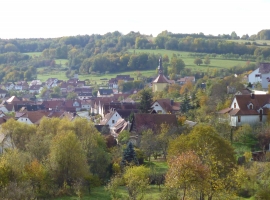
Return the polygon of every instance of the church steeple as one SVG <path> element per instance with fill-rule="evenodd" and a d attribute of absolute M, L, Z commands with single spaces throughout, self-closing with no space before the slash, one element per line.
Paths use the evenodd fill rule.
<path fill-rule="evenodd" d="M 162 56 L 161 58 L 160 56 L 159 61 L 158 71 L 160 75 L 163 74 L 162 60 Z"/>

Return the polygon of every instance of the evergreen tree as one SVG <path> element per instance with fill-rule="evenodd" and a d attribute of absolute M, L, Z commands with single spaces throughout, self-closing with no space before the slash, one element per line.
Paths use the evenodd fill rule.
<path fill-rule="evenodd" d="M 133 164 L 137 165 L 139 164 L 137 158 L 136 153 L 134 149 L 133 145 L 130 141 L 127 145 L 127 148 L 124 150 L 122 159 L 121 164 L 123 166 L 125 166 L 129 164 Z"/>
<path fill-rule="evenodd" d="M 140 103 L 139 108 L 142 114 L 143 113 L 148 113 L 151 108 L 153 102 L 152 99 L 152 94 L 151 90 L 142 90 L 141 96 L 141 100 Z"/>
<path fill-rule="evenodd" d="M 188 94 L 185 94 L 184 99 L 181 105 L 180 109 L 182 113 L 184 113 L 188 112 L 188 109 L 189 111 L 192 107 L 190 104 L 190 100 L 187 95 Z"/>

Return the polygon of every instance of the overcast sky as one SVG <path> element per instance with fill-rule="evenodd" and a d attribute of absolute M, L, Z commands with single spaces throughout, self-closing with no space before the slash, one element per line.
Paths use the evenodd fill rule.
<path fill-rule="evenodd" d="M 236 31 L 237 35 L 247 34 L 252 35 L 263 29 L 270 29 L 269 17 L 270 0 L 167 0 L 163 1 L 157 0 L 0 0 L 0 38 L 42 38 L 89 34 L 103 34 L 117 30 L 126 35 L 130 31 L 138 31 L 143 34 L 151 34 L 155 36 L 163 30 L 167 30 L 174 33 L 197 33 L 201 32 L 214 35 L 223 34 L 231 34 L 232 31 Z"/>

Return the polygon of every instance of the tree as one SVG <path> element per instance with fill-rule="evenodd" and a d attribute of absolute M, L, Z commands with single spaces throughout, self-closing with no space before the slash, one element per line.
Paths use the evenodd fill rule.
<path fill-rule="evenodd" d="M 204 62 L 199 58 L 197 58 L 194 60 L 194 64 L 199 65 L 200 65 Z"/>
<path fill-rule="evenodd" d="M 77 93 L 73 92 L 69 92 L 66 98 L 66 99 L 70 100 L 68 99 L 73 99 L 73 100 L 77 98 L 78 94 L 77 96 Z"/>
<path fill-rule="evenodd" d="M 204 64 L 207 65 L 211 64 L 210 63 L 210 59 L 209 56 L 206 56 L 204 60 Z"/>
<path fill-rule="evenodd" d="M 199 193 L 207 183 L 206 181 L 210 175 L 208 167 L 203 163 L 198 155 L 192 151 L 188 151 L 183 153 L 176 157 L 169 159 L 168 163 L 169 169 L 166 175 L 166 180 L 165 187 L 168 188 L 163 195 L 165 196 L 165 199 L 170 199 L 167 197 L 173 197 L 179 199 L 185 200 L 187 195 L 191 198 L 193 190 L 197 190 Z"/>
<path fill-rule="evenodd" d="M 215 129 L 208 125 L 198 125 L 187 135 L 181 135 L 170 143 L 168 155 L 169 159 L 173 159 L 182 154 L 187 152 L 192 151 L 199 157 L 202 162 L 202 164 L 207 166 L 209 170 L 210 176 L 206 179 L 207 183 L 202 186 L 204 186 L 200 192 L 201 199 L 209 198 L 209 200 L 220 193 L 231 193 L 234 189 L 235 184 L 234 173 L 236 160 L 235 159 L 235 154 L 234 150 L 228 141 L 225 140 L 217 134 Z"/>
<path fill-rule="evenodd" d="M 149 183 L 148 174 L 149 176 L 150 170 L 144 166 L 134 166 L 126 168 L 126 169 L 123 176 L 128 192 L 129 196 L 131 200 L 142 199 L 143 199 L 145 193 L 148 187 Z"/>
<path fill-rule="evenodd" d="M 234 39 L 238 39 L 238 37 L 235 31 L 234 30 L 231 34 L 231 39 L 236 40 Z"/>
<path fill-rule="evenodd" d="M 135 150 L 134 149 L 133 145 L 130 141 L 127 145 L 126 149 L 124 150 L 122 159 L 121 164 L 122 166 L 131 165 L 138 165 L 138 162 Z"/>
<path fill-rule="evenodd" d="M 183 60 L 179 58 L 178 58 L 175 56 L 174 55 L 171 59 L 170 66 L 171 64 L 172 72 L 176 74 L 180 74 L 181 70 L 183 70 L 185 68 L 185 64 Z"/>
<path fill-rule="evenodd" d="M 190 104 L 190 99 L 189 99 L 187 94 L 185 93 L 183 102 L 182 103 L 180 106 L 180 109 L 182 113 L 187 113 L 192 107 Z"/>
<path fill-rule="evenodd" d="M 50 151 L 49 159 L 52 172 L 53 176 L 56 180 L 56 181 L 61 187 L 66 181 L 69 186 L 76 179 L 82 178 L 88 174 L 88 165 L 87 165 L 85 152 L 83 150 L 81 144 L 77 138 L 74 132 L 70 131 L 66 132 L 61 132 L 56 135 L 53 139 L 51 144 Z"/>
<path fill-rule="evenodd" d="M 141 113 L 148 113 L 150 110 L 153 102 L 152 101 L 152 91 L 150 90 L 144 90 L 146 89 L 142 90 L 141 95 L 141 99 L 139 107 Z"/>
<path fill-rule="evenodd" d="M 148 157 L 148 161 L 150 162 L 151 155 L 157 150 L 157 144 L 156 137 L 151 129 L 148 129 L 142 132 L 142 136 L 140 146 L 141 150 L 143 151 L 145 156 Z"/>

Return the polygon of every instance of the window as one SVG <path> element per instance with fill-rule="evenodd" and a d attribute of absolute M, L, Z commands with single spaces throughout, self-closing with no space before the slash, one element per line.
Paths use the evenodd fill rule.
<path fill-rule="evenodd" d="M 112 120 L 113 125 L 115 122 L 115 120 Z"/>
<path fill-rule="evenodd" d="M 236 108 L 236 103 L 234 103 L 234 108 Z"/>
<path fill-rule="evenodd" d="M 253 109 L 253 105 L 251 103 L 249 106 L 249 109 Z"/>
<path fill-rule="evenodd" d="M 159 106 L 157 104 L 154 106 Z"/>
<path fill-rule="evenodd" d="M 241 122 L 241 116 L 238 116 L 238 122 Z"/>

